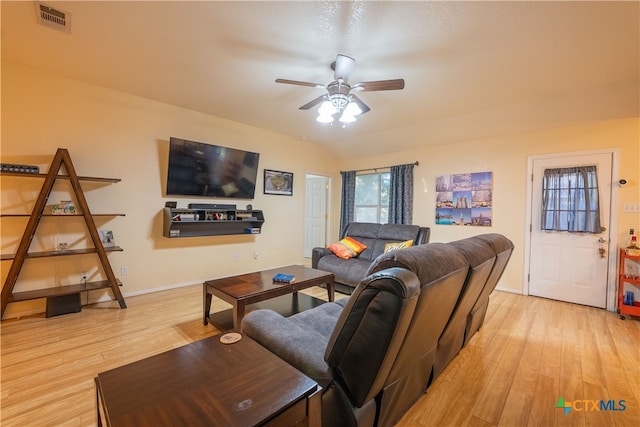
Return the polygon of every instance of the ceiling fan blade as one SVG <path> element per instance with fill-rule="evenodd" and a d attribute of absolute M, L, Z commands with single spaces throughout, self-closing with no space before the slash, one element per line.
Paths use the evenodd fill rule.
<path fill-rule="evenodd" d="M 325 96 L 326 95 L 321 95 L 321 96 L 298 108 L 301 110 L 307 110 L 322 102 Z"/>
<path fill-rule="evenodd" d="M 355 59 L 341 54 L 337 54 L 336 59 L 334 73 L 334 80 L 342 80 L 347 83 L 353 69 L 355 63 Z"/>
<path fill-rule="evenodd" d="M 276 79 L 275 82 L 278 83 L 297 85 L 311 87 L 325 88 L 325 85 L 315 83 L 298 81 L 285 79 Z"/>
<path fill-rule="evenodd" d="M 352 94 L 351 97 L 352 101 L 356 103 L 358 105 L 362 112 L 359 114 L 363 114 L 369 111 L 370 111 L 370 109 L 361 99 L 356 96 Z"/>
<path fill-rule="evenodd" d="M 356 84 L 352 87 L 352 90 L 369 91 L 397 90 L 403 89 L 405 84 L 404 79 L 395 79 L 391 80 L 385 80 L 365 82 L 360 82 Z"/>

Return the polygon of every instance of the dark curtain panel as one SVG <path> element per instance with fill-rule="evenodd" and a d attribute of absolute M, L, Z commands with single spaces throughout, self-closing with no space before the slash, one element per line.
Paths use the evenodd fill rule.
<path fill-rule="evenodd" d="M 413 172 L 414 164 L 401 165 L 390 167 L 390 181 L 389 210 L 388 223 L 393 224 L 412 224 L 413 200 Z"/>
<path fill-rule="evenodd" d="M 356 171 L 341 171 L 342 179 L 342 191 L 341 204 L 340 227 L 340 231 L 341 235 L 346 226 L 353 221 L 355 212 L 355 198 L 356 176 Z"/>
<path fill-rule="evenodd" d="M 546 230 L 576 232 L 601 233 L 601 228 L 599 206 L 599 198 L 596 166 L 577 167 L 546 169 L 543 178 L 541 228 Z"/>

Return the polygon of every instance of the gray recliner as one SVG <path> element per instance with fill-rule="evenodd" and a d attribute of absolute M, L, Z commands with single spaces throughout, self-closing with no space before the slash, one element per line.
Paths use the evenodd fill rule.
<path fill-rule="evenodd" d="M 432 380 L 439 339 L 450 318 L 468 274 L 469 266 L 465 259 L 455 248 L 443 243 L 431 243 L 409 249 L 390 252 L 379 257 L 371 269 L 371 273 L 391 266 L 400 267 L 415 272 L 421 283 L 421 292 L 416 309 L 402 347 L 379 396 L 378 421 L 377 425 L 386 426 L 394 425 L 423 394 Z"/>
<path fill-rule="evenodd" d="M 496 259 L 489 276 L 477 300 L 468 314 L 464 345 L 466 346 L 469 341 L 473 336 L 481 327 L 484 321 L 489 302 L 489 297 L 497 285 L 505 270 L 513 251 L 514 247 L 513 243 L 508 239 L 501 235 L 496 233 L 489 233 L 477 236 L 477 238 L 483 241 L 491 247 L 496 254 Z"/>
<path fill-rule="evenodd" d="M 403 341 L 414 311 L 420 291 L 420 285 L 417 277 L 408 271 L 396 268 L 382 271 L 366 278 L 348 300 L 343 308 L 340 303 L 328 303 L 285 319 L 271 310 L 257 310 L 248 314 L 242 321 L 242 332 L 252 338 L 322 385 L 322 416 L 323 426 L 373 426 L 377 414 L 375 398 L 382 388 Z"/>
<path fill-rule="evenodd" d="M 514 245 L 504 236 L 487 234 L 449 243 L 432 243 L 386 253 L 376 258 L 350 298 L 324 304 L 287 318 L 269 310 L 256 310 L 244 317 L 242 324 L 243 332 L 317 382 L 322 386 L 322 416 L 324 425 L 355 426 L 393 426 L 424 393 L 437 373 L 441 372 L 483 322 L 489 296 L 505 268 Z"/>
<path fill-rule="evenodd" d="M 476 302 L 487 280 L 495 262 L 496 252 L 485 242 L 475 237 L 452 242 L 448 244 L 458 250 L 466 259 L 470 267 L 468 275 L 451 317 L 438 341 L 438 346 L 434 368 L 434 379 L 438 376 L 463 347 L 465 340 L 465 336 L 468 315 Z"/>

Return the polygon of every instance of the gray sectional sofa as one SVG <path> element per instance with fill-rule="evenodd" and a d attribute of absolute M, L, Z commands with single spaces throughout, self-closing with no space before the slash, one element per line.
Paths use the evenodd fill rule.
<path fill-rule="evenodd" d="M 312 268 L 334 273 L 336 290 L 343 293 L 351 294 L 356 286 L 363 280 L 373 261 L 384 252 L 385 244 L 413 240 L 413 246 L 428 243 L 430 236 L 430 228 L 416 225 L 367 223 L 359 222 L 352 222 L 346 226 L 339 239 L 350 236 L 368 247 L 356 257 L 348 259 L 339 258 L 328 249 L 322 247 L 314 248 L 312 252 Z"/>
<path fill-rule="evenodd" d="M 351 297 L 322 305 L 286 318 L 270 310 L 255 310 L 243 319 L 241 331 L 322 385 L 322 424 L 329 426 L 393 426 L 422 395 L 436 377 L 457 355 L 482 325 L 491 293 L 502 275 L 513 250 L 512 242 L 500 234 L 485 234 L 449 243 L 431 243 L 386 253 L 376 258 Z"/>

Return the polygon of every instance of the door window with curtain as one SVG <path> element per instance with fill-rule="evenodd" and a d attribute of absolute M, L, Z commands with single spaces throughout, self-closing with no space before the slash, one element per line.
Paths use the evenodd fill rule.
<path fill-rule="evenodd" d="M 355 200 L 355 221 L 385 224 L 388 222 L 389 204 L 390 172 L 386 172 L 358 174 L 356 177 Z"/>
<path fill-rule="evenodd" d="M 599 198 L 596 166 L 579 166 L 565 168 L 545 169 L 542 182 L 542 205 L 541 230 L 594 233 L 602 233 L 600 219 Z"/>

